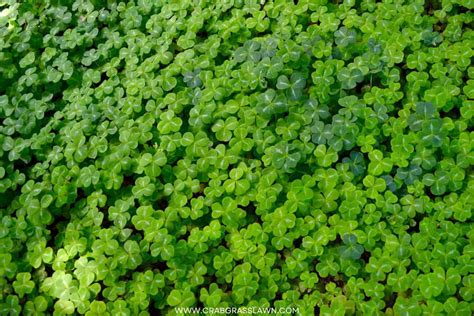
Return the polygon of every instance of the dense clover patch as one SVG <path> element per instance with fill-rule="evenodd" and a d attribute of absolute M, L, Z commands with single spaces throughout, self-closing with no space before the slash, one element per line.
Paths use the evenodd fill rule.
<path fill-rule="evenodd" d="M 89 315 L 178 315 L 174 307 L 297 307 L 301 315 L 379 315 L 472 315 L 474 308 L 473 145 L 474 88 L 472 0 L 376 0 L 172 1 L 52 0 L 38 1 L 0 0 L 0 315 L 84 314 Z"/>

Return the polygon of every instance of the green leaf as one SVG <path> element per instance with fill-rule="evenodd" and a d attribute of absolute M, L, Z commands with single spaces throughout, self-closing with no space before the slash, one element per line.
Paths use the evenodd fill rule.
<path fill-rule="evenodd" d="M 13 282 L 13 286 L 15 290 L 15 291 L 19 296 L 21 298 L 26 294 L 28 294 L 32 292 L 35 286 L 34 282 L 30 280 L 32 278 L 31 277 L 30 273 L 25 272 L 27 273 L 18 273 L 16 276 L 16 281 Z"/>
<path fill-rule="evenodd" d="M 30 52 L 24 56 L 19 62 L 20 67 L 23 68 L 24 68 L 34 63 L 35 59 L 35 54 L 34 52 Z"/>

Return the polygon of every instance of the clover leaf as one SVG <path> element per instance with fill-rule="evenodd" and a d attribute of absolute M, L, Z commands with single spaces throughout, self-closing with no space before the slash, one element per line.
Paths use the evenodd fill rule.
<path fill-rule="evenodd" d="M 306 84 L 306 79 L 303 73 L 296 72 L 291 75 L 290 79 L 284 75 L 279 76 L 277 80 L 276 87 L 279 90 L 285 90 L 288 98 L 291 100 L 298 100 L 302 96 L 302 92 Z"/>
<path fill-rule="evenodd" d="M 364 251 L 364 247 L 357 243 L 357 239 L 356 236 L 349 234 L 345 234 L 342 238 L 344 244 L 345 245 L 341 247 L 339 251 L 342 258 L 359 259 L 362 254 Z"/>
<path fill-rule="evenodd" d="M 21 298 L 26 294 L 28 294 L 32 292 L 35 286 L 35 282 L 31 281 L 31 277 L 30 273 L 26 272 L 27 273 L 19 273 L 16 275 L 16 279 L 13 283 L 13 286 L 15 291 L 19 296 Z"/>
<path fill-rule="evenodd" d="M 296 167 L 298 163 L 301 158 L 301 154 L 296 150 L 295 146 L 287 143 L 280 143 L 273 148 L 272 161 L 273 165 L 277 168 L 282 168 L 285 172 L 289 172 Z"/>
<path fill-rule="evenodd" d="M 344 89 L 352 89 L 356 87 L 357 83 L 359 83 L 363 80 L 364 76 L 361 70 L 357 69 L 358 68 L 352 69 L 344 68 L 339 71 L 337 75 L 337 79 L 341 82 L 343 90 Z"/>

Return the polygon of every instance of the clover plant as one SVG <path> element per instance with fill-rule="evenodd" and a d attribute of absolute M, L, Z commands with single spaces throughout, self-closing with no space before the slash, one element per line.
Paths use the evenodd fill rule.
<path fill-rule="evenodd" d="M 472 210 L 474 201 L 474 66 L 473 0 L 317 0 L 135 1 L 95 0 L 34 1 L 0 0 L 0 315 L 181 315 L 177 308 L 294 307 L 300 315 L 472 315 L 474 311 L 474 231 Z"/>

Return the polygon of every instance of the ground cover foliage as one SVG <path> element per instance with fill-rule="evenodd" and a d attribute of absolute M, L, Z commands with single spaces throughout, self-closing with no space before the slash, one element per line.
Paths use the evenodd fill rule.
<path fill-rule="evenodd" d="M 474 308 L 473 150 L 474 90 L 472 0 L 400 0 L 200 1 L 24 0 L 0 0 L 0 315 L 84 314 L 89 315 L 138 315 L 177 314 L 175 307 L 295 306 L 302 315 L 386 314 L 393 315 L 471 315 Z"/>

